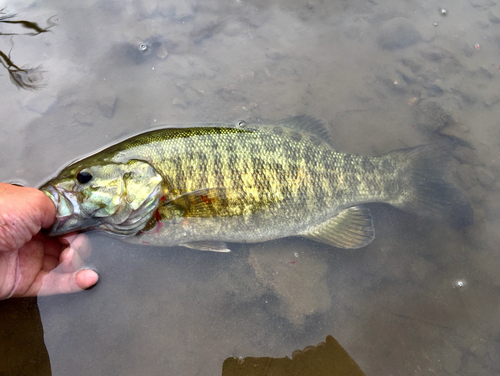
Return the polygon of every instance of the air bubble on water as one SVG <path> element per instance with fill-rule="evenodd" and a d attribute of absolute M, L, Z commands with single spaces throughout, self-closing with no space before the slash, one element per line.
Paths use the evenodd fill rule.
<path fill-rule="evenodd" d="M 148 51 L 146 50 L 150 47 L 148 45 L 144 43 L 140 43 L 138 47 L 139 49 L 139 51 L 143 52 Z"/>
<path fill-rule="evenodd" d="M 187 237 L 187 233 L 185 231 L 182 235 L 183 237 Z"/>
<path fill-rule="evenodd" d="M 244 128 L 246 126 L 246 122 L 242 120 L 238 121 L 236 124 L 236 128 Z"/>
<path fill-rule="evenodd" d="M 237 357 L 237 360 L 238 364 L 243 364 L 244 362 L 244 358 L 242 356 L 238 356 L 240 357 Z"/>
<path fill-rule="evenodd" d="M 295 252 L 294 255 L 297 259 L 299 256 L 298 252 Z"/>
<path fill-rule="evenodd" d="M 453 283 L 454 288 L 461 289 L 462 289 L 466 288 L 468 283 L 467 282 L 465 279 L 461 278 L 462 279 L 456 279 Z"/>

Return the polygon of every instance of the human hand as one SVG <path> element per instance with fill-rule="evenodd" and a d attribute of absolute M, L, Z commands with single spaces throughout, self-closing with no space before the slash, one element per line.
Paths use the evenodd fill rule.
<path fill-rule="evenodd" d="M 81 269 L 84 265 L 84 259 L 89 256 L 91 250 L 90 243 L 85 235 L 81 234 L 68 235 L 60 238 L 50 238 L 41 233 L 40 229 L 50 227 L 55 220 L 55 207 L 51 200 L 43 193 L 35 188 L 19 187 L 8 184 L 0 183 L 0 299 L 5 299 L 11 297 L 23 297 L 77 292 L 91 287 L 97 283 L 99 277 L 95 271 L 88 269 Z"/>

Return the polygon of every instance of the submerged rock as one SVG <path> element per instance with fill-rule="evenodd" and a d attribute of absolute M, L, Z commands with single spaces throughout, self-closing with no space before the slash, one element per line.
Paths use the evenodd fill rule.
<path fill-rule="evenodd" d="M 380 47 L 391 51 L 408 47 L 421 40 L 422 39 L 421 35 L 408 19 L 401 17 L 392 19 L 383 24 L 377 41 Z"/>
<path fill-rule="evenodd" d="M 452 126 L 448 126 L 443 129 L 439 130 L 438 134 L 447 138 L 451 139 L 459 145 L 467 148 L 474 149 L 472 145 L 473 145 L 470 135 L 470 131 L 465 125 L 461 124 L 455 124 Z"/>
<path fill-rule="evenodd" d="M 494 184 L 496 180 L 494 174 L 488 169 L 480 166 L 476 168 L 476 171 L 477 177 L 480 183 L 485 187 L 489 188 L 493 187 Z"/>
<path fill-rule="evenodd" d="M 452 117 L 450 113 L 442 108 L 441 105 L 434 101 L 424 100 L 417 105 L 416 122 L 419 127 L 427 131 L 434 132 L 439 131 L 448 125 L 452 122 Z"/>

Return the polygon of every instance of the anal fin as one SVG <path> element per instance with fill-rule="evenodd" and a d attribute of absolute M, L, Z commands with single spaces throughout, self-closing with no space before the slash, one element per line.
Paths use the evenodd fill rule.
<path fill-rule="evenodd" d="M 349 249 L 354 249 L 363 247 L 370 243 L 375 237 L 375 231 L 371 214 L 368 208 L 361 206 L 354 206 L 341 211 L 332 218 L 324 222 L 309 228 L 305 232 L 300 235 L 306 238 L 340 248 Z"/>

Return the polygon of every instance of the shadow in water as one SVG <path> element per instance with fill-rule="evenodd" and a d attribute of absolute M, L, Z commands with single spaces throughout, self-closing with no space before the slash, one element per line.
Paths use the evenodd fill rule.
<path fill-rule="evenodd" d="M 0 375 L 41 375 L 39 376 L 51 375 L 51 367 L 48 353 L 44 343 L 43 334 L 43 328 L 38 307 L 36 298 L 22 298 L 18 299 L 11 299 L 0 302 Z"/>
<path fill-rule="evenodd" d="M 0 375 L 51 375 L 51 369 L 49 356 L 43 340 L 43 328 L 36 298 L 22 298 L 0 301 Z M 350 356 L 330 334 L 324 341 L 315 346 L 308 346 L 302 350 L 293 351 L 292 359 L 287 357 L 279 358 L 262 357 L 258 358 L 253 357 L 241 358 L 230 357 L 225 360 L 222 367 L 222 376 L 263 376 L 267 375 L 284 376 L 290 375 L 331 376 L 339 375 L 346 376 L 361 376 L 366 375 Z"/>
<path fill-rule="evenodd" d="M 307 346 L 303 351 L 297 350 L 293 352 L 292 359 L 287 357 L 281 358 L 259 357 L 261 358 L 248 357 L 243 359 L 232 357 L 225 360 L 223 364 L 222 376 L 287 376 L 298 375 L 321 376 L 335 376 L 339 375 L 346 376 L 363 376 L 365 374 L 338 342 L 333 337 L 329 335 L 324 342 L 319 343 L 317 346 Z"/>
<path fill-rule="evenodd" d="M 41 66 L 31 67 L 27 66 L 21 67 L 15 64 L 11 58 L 11 53 L 14 45 L 13 40 L 13 36 L 20 35 L 24 35 L 35 36 L 42 33 L 48 32 L 50 28 L 57 25 L 51 21 L 55 16 L 51 17 L 46 21 L 48 26 L 45 28 L 40 27 L 37 23 L 25 20 L 13 20 L 18 15 L 14 14 L 8 14 L 4 12 L 5 8 L 1 8 L 0 11 L 0 23 L 20 26 L 31 31 L 26 33 L 4 32 L 0 32 L 0 35 L 7 36 L 11 36 L 11 50 L 7 53 L 0 50 L 0 64 L 6 69 L 13 84 L 20 88 L 27 90 L 35 90 L 44 86 L 41 82 L 43 79 Z"/>

